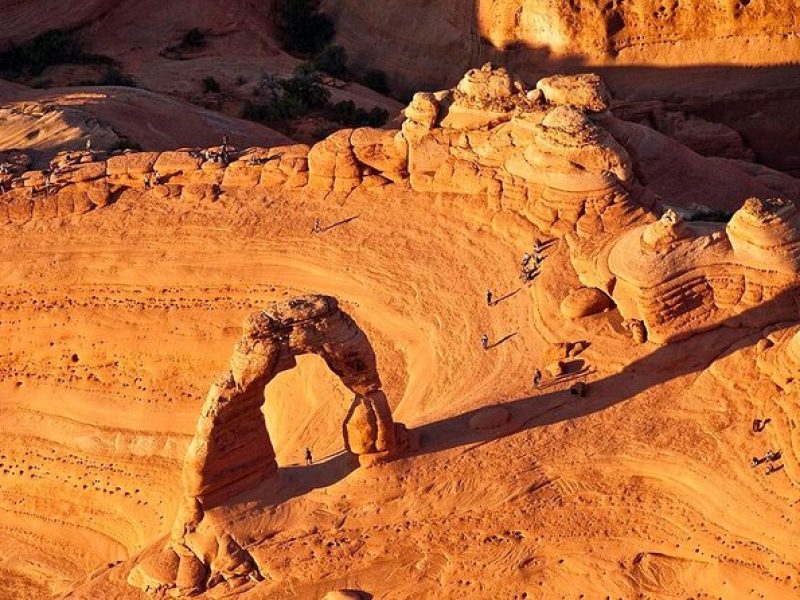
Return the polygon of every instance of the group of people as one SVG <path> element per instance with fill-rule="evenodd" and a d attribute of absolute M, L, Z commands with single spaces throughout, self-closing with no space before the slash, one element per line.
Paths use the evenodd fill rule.
<path fill-rule="evenodd" d="M 781 469 L 782 465 L 776 464 L 781 458 L 781 451 L 768 450 L 763 457 L 752 457 L 751 462 L 751 467 L 755 468 L 764 463 L 768 463 L 765 472 L 766 476 Z M 758 433 L 763 432 L 767 424 L 771 422 L 770 418 L 761 419 L 755 418 L 752 423 L 752 433 Z"/>
<path fill-rule="evenodd" d="M 525 252 L 522 257 L 521 264 L 522 269 L 521 274 L 521 279 L 526 283 L 533 280 L 538 274 L 544 257 L 543 252 L 545 248 L 545 244 L 537 237 L 534 241 L 533 249 L 532 253 Z M 491 307 L 497 302 L 491 289 L 487 289 L 486 298 L 487 306 Z M 481 345 L 484 350 L 488 350 L 490 346 L 488 335 L 483 334 L 481 341 Z M 314 233 L 319 233 L 315 229 Z"/>
<path fill-rule="evenodd" d="M 765 473 L 768 475 L 780 469 L 783 466 L 775 464 L 781 459 L 781 450 L 776 451 L 768 450 L 763 457 L 753 457 L 751 460 L 751 467 L 755 468 L 766 462 L 768 464 Z"/>
<path fill-rule="evenodd" d="M 544 257 L 543 253 L 545 246 L 539 238 L 535 238 L 534 245 L 532 253 L 525 252 L 522 257 L 521 264 L 520 279 L 525 283 L 532 281 L 539 273 Z"/>

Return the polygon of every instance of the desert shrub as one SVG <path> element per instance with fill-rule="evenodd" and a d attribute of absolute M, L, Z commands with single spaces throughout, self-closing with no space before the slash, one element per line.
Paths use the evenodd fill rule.
<path fill-rule="evenodd" d="M 79 43 L 68 33 L 62 30 L 55 29 L 44 32 L 33 39 L 20 45 L 11 44 L 0 55 L 0 71 L 9 75 L 18 76 L 25 72 L 32 75 L 39 75 L 48 66 L 73 62 L 81 62 L 84 57 Z"/>
<path fill-rule="evenodd" d="M 102 78 L 97 83 L 97 85 L 106 86 L 113 86 L 136 87 L 136 81 L 129 75 L 122 73 L 117 67 L 109 67 L 105 72 Z"/>
<path fill-rule="evenodd" d="M 320 84 L 317 78 L 313 76 L 295 76 L 288 79 L 282 79 L 279 83 L 283 96 L 295 99 L 308 109 L 312 109 L 324 107 L 328 101 L 330 96 L 330 92 L 327 88 Z"/>
<path fill-rule="evenodd" d="M 199 28 L 195 27 L 186 32 L 182 38 L 180 46 L 185 49 L 199 49 L 207 45 L 206 33 Z"/>
<path fill-rule="evenodd" d="M 266 123 L 293 119 L 305 115 L 314 110 L 325 107 L 330 96 L 330 92 L 318 82 L 317 78 L 313 76 L 294 76 L 287 79 L 279 78 L 272 75 L 263 77 L 259 95 L 262 100 L 256 101 L 247 101 L 243 109 L 242 117 L 254 121 Z"/>
<path fill-rule="evenodd" d="M 202 79 L 202 87 L 204 93 L 219 93 L 221 90 L 220 84 L 218 82 L 214 77 L 209 75 Z"/>
<path fill-rule="evenodd" d="M 326 111 L 325 116 L 331 120 L 345 126 L 352 127 L 366 126 L 375 127 L 380 127 L 384 125 L 388 119 L 389 113 L 384 109 L 377 107 L 367 110 L 356 106 L 353 101 L 347 100 L 330 105 Z"/>
<path fill-rule="evenodd" d="M 689 216 L 688 221 L 724 222 L 729 222 L 733 216 L 733 212 L 731 212 L 709 208 L 706 208 L 698 210 Z"/>
<path fill-rule="evenodd" d="M 348 60 L 346 52 L 342 46 L 327 46 L 312 59 L 310 63 L 315 70 L 326 73 L 332 76 L 344 79 L 349 77 Z"/>
<path fill-rule="evenodd" d="M 376 69 L 366 70 L 366 72 L 358 78 L 358 82 L 367 87 L 381 94 L 389 94 L 390 90 L 386 73 Z"/>
<path fill-rule="evenodd" d="M 126 150 L 141 151 L 142 147 L 135 141 L 125 137 L 120 137 L 114 144 L 109 147 L 108 152 L 112 153 L 116 151 L 122 151 Z"/>
<path fill-rule="evenodd" d="M 320 52 L 330 41 L 334 34 L 334 26 L 331 18 L 319 10 L 320 0 L 277 0 L 277 20 L 281 43 L 286 51 L 304 54 L 312 54 Z"/>

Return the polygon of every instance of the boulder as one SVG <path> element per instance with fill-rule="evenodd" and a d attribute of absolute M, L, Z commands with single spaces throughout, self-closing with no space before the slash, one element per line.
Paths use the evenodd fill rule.
<path fill-rule="evenodd" d="M 592 73 L 587 74 L 565 75 L 556 75 L 539 80 L 536 86 L 541 91 L 548 102 L 557 105 L 572 106 L 592 112 L 601 112 L 607 110 L 610 105 L 610 94 L 599 76 Z"/>
<path fill-rule="evenodd" d="M 560 308 L 562 314 L 566 317 L 572 319 L 581 318 L 603 312 L 614 307 L 613 301 L 603 292 L 595 288 L 581 287 L 570 292 L 561 303 Z"/>

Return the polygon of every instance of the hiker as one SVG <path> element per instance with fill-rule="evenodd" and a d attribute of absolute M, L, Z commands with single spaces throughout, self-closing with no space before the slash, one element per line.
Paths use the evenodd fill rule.
<path fill-rule="evenodd" d="M 322 232 L 321 223 L 319 218 L 315 218 L 314 220 L 314 224 L 312 229 L 312 233 L 315 234 L 319 234 Z"/>
<path fill-rule="evenodd" d="M 92 143 L 91 138 L 86 139 L 86 143 L 85 147 L 87 152 L 91 152 L 92 150 Z"/>
<path fill-rule="evenodd" d="M 772 462 L 779 460 L 781 457 L 781 453 L 780 451 L 774 452 L 770 450 L 766 453 L 765 458 L 765 460 Z"/>
<path fill-rule="evenodd" d="M 487 334 L 483 334 L 481 338 L 481 345 L 484 350 L 488 350 L 489 346 L 489 338 Z"/>
<path fill-rule="evenodd" d="M 531 255 L 529 253 L 525 252 L 522 257 L 521 261 L 521 265 L 524 269 L 529 263 L 531 259 Z"/>
<path fill-rule="evenodd" d="M 51 178 L 49 173 L 47 173 L 45 180 L 45 190 L 46 196 L 50 196 L 51 194 Z"/>
<path fill-rule="evenodd" d="M 223 135 L 222 139 L 222 143 L 221 148 L 224 150 L 222 151 L 226 151 L 228 147 L 228 135 Z"/>
<path fill-rule="evenodd" d="M 752 457 L 751 462 L 751 468 L 755 468 L 761 464 L 765 461 L 765 459 L 756 457 Z"/>
<path fill-rule="evenodd" d="M 542 379 L 542 374 L 541 370 L 537 368 L 534 373 L 533 380 L 533 385 L 535 389 L 538 389 L 541 383 Z"/>
<path fill-rule="evenodd" d="M 493 304 L 493 294 L 491 290 L 492 289 L 488 289 L 486 295 L 487 305 L 491 307 Z"/>
<path fill-rule="evenodd" d="M 313 465 L 313 459 L 312 454 L 310 448 L 307 447 L 305 453 L 305 458 L 307 467 L 308 465 Z"/>
<path fill-rule="evenodd" d="M 770 417 L 762 420 L 760 419 L 753 419 L 752 432 L 756 433 L 764 431 L 765 427 L 771 421 Z"/>

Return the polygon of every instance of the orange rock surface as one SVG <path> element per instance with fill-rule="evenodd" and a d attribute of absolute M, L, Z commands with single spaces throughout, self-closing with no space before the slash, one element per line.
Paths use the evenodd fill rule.
<path fill-rule="evenodd" d="M 253 598 L 390 597 L 456 598 L 663 597 L 790 598 L 799 592 L 797 403 L 800 200 L 796 179 L 761 166 L 702 156 L 657 131 L 613 115 L 614 98 L 602 78 L 588 73 L 527 81 L 487 64 L 468 71 L 454 88 L 415 94 L 396 129 L 343 128 L 317 144 L 243 148 L 195 146 L 109 156 L 99 149 L 57 153 L 47 175 L 23 149 L 5 153 L 0 200 L 0 336 L 7 342 L 0 354 L 0 526 L 0 585 L 9 598 L 146 598 L 150 595 Z"/>

